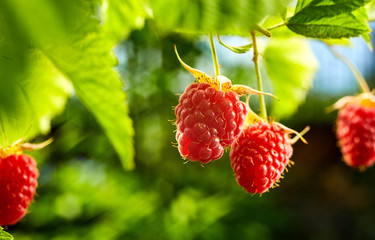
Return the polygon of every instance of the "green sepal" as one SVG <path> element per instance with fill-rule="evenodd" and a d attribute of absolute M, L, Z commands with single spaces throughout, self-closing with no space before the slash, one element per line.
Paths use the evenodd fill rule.
<path fill-rule="evenodd" d="M 14 239 L 12 235 L 4 231 L 2 227 L 0 225 L 0 240 L 12 240 Z"/>
<path fill-rule="evenodd" d="M 220 38 L 218 34 L 218 39 L 220 44 L 233 52 L 238 54 L 242 54 L 248 52 L 252 47 L 252 43 L 246 45 L 240 46 L 233 46 L 225 44 Z"/>

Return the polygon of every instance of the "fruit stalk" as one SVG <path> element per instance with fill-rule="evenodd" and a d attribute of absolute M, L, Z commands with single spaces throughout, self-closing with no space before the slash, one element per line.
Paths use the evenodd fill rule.
<path fill-rule="evenodd" d="M 351 61 L 334 49 L 331 45 L 327 44 L 328 47 L 331 52 L 332 52 L 334 56 L 344 62 L 349 68 L 351 70 L 357 81 L 361 90 L 363 93 L 370 92 L 370 90 L 365 80 L 361 74 L 355 66 L 355 65 L 352 64 Z"/>
<path fill-rule="evenodd" d="M 256 37 L 256 32 L 254 29 L 251 33 L 253 48 L 253 56 L 252 60 L 254 63 L 257 80 L 257 83 L 258 89 L 261 93 L 263 90 L 262 85 L 262 81 L 259 66 L 259 61 L 258 63 L 259 58 L 259 54 L 257 46 Z M 260 114 L 263 119 L 267 119 L 267 115 L 265 102 L 264 97 L 263 95 L 259 95 L 260 107 Z"/>
<path fill-rule="evenodd" d="M 266 29 L 269 31 L 276 29 L 280 27 L 282 27 L 286 25 L 286 23 L 284 22 L 277 24 Z"/>
<path fill-rule="evenodd" d="M 220 74 L 220 72 L 218 60 L 215 47 L 213 38 L 213 34 L 211 32 L 209 35 L 209 39 L 211 51 L 214 65 L 215 72 L 215 76 L 219 76 Z"/>

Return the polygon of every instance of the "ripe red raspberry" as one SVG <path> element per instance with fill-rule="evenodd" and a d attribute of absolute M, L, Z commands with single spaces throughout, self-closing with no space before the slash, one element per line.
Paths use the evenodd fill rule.
<path fill-rule="evenodd" d="M 11 154 L 0 159 L 0 226 L 8 225 L 12 225 L 18 222 L 26 213 L 28 207 L 33 199 L 37 185 L 38 170 L 37 169 L 35 160 L 30 156 L 22 154 Z"/>
<path fill-rule="evenodd" d="M 285 168 L 289 162 L 289 158 L 292 156 L 293 150 L 286 131 L 274 123 L 262 122 L 258 122 L 245 127 L 241 134 L 233 144 L 230 154 L 231 164 L 234 171 L 237 182 L 249 193 L 263 193 L 275 184 L 280 178 Z"/>
<path fill-rule="evenodd" d="M 232 91 L 227 91 L 217 90 L 208 83 L 193 83 L 186 89 L 185 93 L 181 95 L 179 102 L 175 110 L 177 121 L 177 131 L 176 138 L 179 144 L 178 148 L 182 156 L 192 161 L 199 161 L 206 164 L 212 160 L 219 159 L 223 154 L 224 148 L 229 147 L 240 133 L 248 111 L 247 107 L 239 98 L 238 94 Z"/>
<path fill-rule="evenodd" d="M 374 97 L 370 95 L 362 95 L 357 97 L 352 97 L 346 98 L 347 101 L 340 108 L 338 116 L 336 133 L 338 140 L 338 142 L 342 152 L 345 163 L 352 167 L 369 167 L 375 163 L 375 104 Z"/>
<path fill-rule="evenodd" d="M 175 46 L 175 53 L 182 66 L 196 78 L 196 83 L 191 84 L 180 98 L 179 103 L 175 110 L 177 120 L 176 124 L 177 128 L 176 138 L 178 142 L 178 148 L 182 156 L 192 161 L 199 161 L 202 163 L 207 163 L 222 156 L 224 148 L 229 147 L 240 133 L 248 111 L 247 106 L 239 100 L 239 95 L 251 94 L 262 95 L 268 95 L 274 97 L 272 94 L 261 92 L 243 85 L 233 85 L 229 79 L 222 75 L 212 77 L 196 69 L 190 67 L 181 60 Z"/>

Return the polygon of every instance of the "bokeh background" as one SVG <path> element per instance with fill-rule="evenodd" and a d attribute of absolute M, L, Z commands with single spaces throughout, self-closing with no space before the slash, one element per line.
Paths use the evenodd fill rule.
<path fill-rule="evenodd" d="M 194 79 L 181 67 L 173 51 L 173 45 L 177 44 L 180 55 L 185 62 L 208 73 L 214 72 L 207 37 L 177 33 L 160 34 L 151 21 L 147 21 L 141 29 L 132 31 L 127 39 L 118 44 L 115 50 L 119 63 L 118 67 L 125 85 L 130 113 L 135 131 L 134 143 L 136 168 L 130 172 L 124 170 L 113 147 L 97 121 L 74 95 L 69 100 L 64 111 L 53 120 L 50 134 L 55 140 L 49 147 L 32 154 L 37 160 L 40 173 L 37 194 L 25 218 L 19 224 L 6 228 L 17 240 L 56 240 L 179 239 L 183 240 L 238 239 L 264 240 L 277 239 L 375 239 L 375 171 L 374 167 L 361 171 L 347 167 L 342 161 L 334 133 L 336 111 L 328 113 L 324 110 L 341 97 L 358 93 L 359 89 L 353 76 L 344 64 L 333 56 L 321 42 L 310 39 L 309 43 L 319 63 L 319 68 L 306 100 L 293 115 L 279 120 L 285 125 L 300 132 L 307 124 L 312 128 L 306 135 L 307 145 L 299 141 L 295 144 L 292 159 L 295 163 L 285 174 L 279 186 L 264 194 L 251 196 L 236 183 L 227 151 L 223 158 L 203 166 L 197 163 L 185 163 L 172 143 L 176 143 L 173 106 L 177 105 L 179 96 Z M 222 73 L 238 84 L 244 84 L 255 87 L 255 75 L 250 53 L 238 56 L 216 43 Z M 371 88 L 375 87 L 375 57 L 362 39 L 355 39 L 350 47 L 336 47 L 355 64 L 367 80 Z M 245 43 L 250 39 L 235 37 L 222 37 L 225 41 L 234 45 Z M 253 109 L 257 110 L 257 98 L 252 99 Z M 34 138 L 36 142 L 46 137 Z"/>

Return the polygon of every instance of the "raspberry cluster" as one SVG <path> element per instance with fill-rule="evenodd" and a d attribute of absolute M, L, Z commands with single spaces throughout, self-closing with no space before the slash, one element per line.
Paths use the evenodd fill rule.
<path fill-rule="evenodd" d="M 287 134 L 284 129 L 275 124 L 266 122 L 257 122 L 246 127 L 236 141 L 232 144 L 232 148 L 230 153 L 231 165 L 234 171 L 237 182 L 249 193 L 264 193 L 278 181 L 289 162 L 290 157 L 292 156 L 293 150 Z"/>
<path fill-rule="evenodd" d="M 219 159 L 223 154 L 224 148 L 229 147 L 239 135 L 242 129 L 248 110 L 247 106 L 240 100 L 238 94 L 233 91 L 227 91 L 217 90 L 208 83 L 192 83 L 181 96 L 175 111 L 177 119 L 177 131 L 176 138 L 178 142 L 178 148 L 180 153 L 183 157 L 193 161 L 199 161 L 202 163 L 207 163 L 213 160 Z"/>

